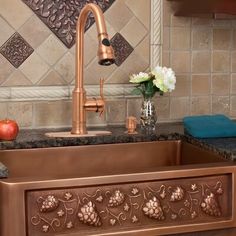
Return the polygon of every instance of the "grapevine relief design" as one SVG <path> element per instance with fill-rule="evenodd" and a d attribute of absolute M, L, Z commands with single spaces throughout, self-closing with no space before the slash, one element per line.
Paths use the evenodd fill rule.
<path fill-rule="evenodd" d="M 55 194 L 51 193 L 45 196 L 40 196 L 36 199 L 37 213 L 31 217 L 30 223 L 43 233 L 52 232 L 59 232 L 82 228 L 87 227 L 118 227 L 137 224 L 146 224 L 150 221 L 163 222 L 174 222 L 177 220 L 194 220 L 203 217 L 218 217 L 222 216 L 220 205 L 218 199 L 224 196 L 223 185 L 221 181 L 217 181 L 214 185 L 199 183 L 193 183 L 181 185 L 155 184 L 138 184 L 132 187 L 128 186 L 115 189 L 111 187 L 95 188 L 90 193 L 83 191 L 73 190 L 62 193 L 58 189 Z"/>
<path fill-rule="evenodd" d="M 93 226 L 101 226 L 102 223 L 101 222 L 100 217 L 96 209 L 96 207 L 94 203 L 90 201 L 88 203 L 82 206 L 78 214 L 79 219 L 82 223 L 87 224 Z"/>
<path fill-rule="evenodd" d="M 25 4 L 29 6 L 32 10 L 49 28 L 69 49 L 74 45 L 75 41 L 76 33 L 76 25 L 77 19 L 83 7 L 88 3 L 94 3 L 100 6 L 103 11 L 105 11 L 112 5 L 115 0 L 72 0 L 68 1 L 64 0 L 22 0 Z M 90 14 L 86 23 L 86 31 L 94 22 L 94 18 L 92 14 Z"/>

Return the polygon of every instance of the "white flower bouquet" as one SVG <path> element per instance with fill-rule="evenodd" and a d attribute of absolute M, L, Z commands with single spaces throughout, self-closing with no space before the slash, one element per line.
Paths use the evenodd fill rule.
<path fill-rule="evenodd" d="M 130 76 L 130 82 L 138 85 L 135 88 L 132 93 L 136 95 L 143 95 L 144 98 L 150 98 L 154 96 L 156 92 L 159 92 L 161 96 L 164 93 L 173 91 L 175 88 L 176 79 L 174 71 L 170 68 L 157 66 L 149 73 L 140 72 L 139 74 L 134 74 Z"/>

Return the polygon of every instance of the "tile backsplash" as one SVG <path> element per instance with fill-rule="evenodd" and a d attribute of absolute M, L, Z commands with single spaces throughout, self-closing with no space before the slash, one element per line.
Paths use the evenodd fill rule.
<path fill-rule="evenodd" d="M 75 63 L 74 26 L 77 15 L 87 0 L 64 1 L 60 0 L 35 1 L 21 0 L 1 0 L 0 15 L 0 85 L 1 89 L 0 100 L 0 119 L 7 117 L 17 120 L 21 127 L 28 128 L 53 127 L 71 126 L 71 99 L 69 90 L 74 83 L 75 69 Z M 162 36 L 162 65 L 172 67 L 177 76 L 176 89 L 171 93 L 155 99 L 159 122 L 181 121 L 185 115 L 193 115 L 222 113 L 236 119 L 236 20 L 219 20 L 195 18 L 175 17 L 169 1 L 162 0 L 163 5 Z M 105 116 L 101 118 L 95 113 L 88 113 L 88 124 L 97 126 L 109 124 L 124 124 L 126 116 L 131 115 L 139 117 L 142 98 L 112 93 L 116 87 L 128 84 L 130 74 L 146 70 L 150 67 L 151 0 L 90 0 L 99 4 L 103 8 L 109 35 L 117 58 L 115 64 L 109 67 L 98 66 L 96 55 L 97 47 L 97 38 L 96 27 L 93 23 L 93 18 L 89 18 L 85 38 L 85 84 L 98 93 L 99 77 L 106 78 L 106 90 L 108 94 Z M 46 100 L 41 97 L 35 97 L 31 100 L 29 94 L 31 88 L 42 91 L 51 89 L 55 96 Z M 26 96 L 19 99 L 11 100 L 11 93 L 17 93 L 19 87 L 24 89 Z M 56 87 L 65 92 L 65 96 L 58 97 Z M 63 15 L 67 12 L 67 18 Z M 7 90 L 13 88 L 11 92 Z"/>
<path fill-rule="evenodd" d="M 6 88 L 6 95 L 0 95 L 0 119 L 7 117 L 17 120 L 22 128 L 71 126 L 71 93 L 61 99 L 57 97 L 55 85 L 69 91 L 73 87 L 75 74 L 75 38 L 76 20 L 81 10 L 86 3 L 91 2 L 98 4 L 104 13 L 109 36 L 116 55 L 116 60 L 114 65 L 107 67 L 99 66 L 97 60 L 97 34 L 93 16 L 89 15 L 86 27 L 84 51 L 85 55 L 85 86 L 98 86 L 100 76 L 106 79 L 106 90 L 117 84 L 121 85 L 129 84 L 129 74 L 147 70 L 150 64 L 149 54 L 150 22 L 150 0 L 139 0 L 139 4 L 133 0 L 75 0 L 71 1 L 57 0 L 38 1 L 20 0 L 1 0 L 0 17 L 0 83 L 1 89 Z M 107 108 L 105 116 L 101 119 L 95 114 L 88 114 L 88 123 L 92 125 L 117 124 L 123 124 L 127 115 L 127 97 L 111 94 L 107 99 Z M 55 93 L 54 101 L 47 100 L 40 98 L 30 100 L 29 92 L 44 88 L 48 90 L 53 85 L 52 89 Z M 8 88 L 14 88 L 17 94 L 17 86 L 25 89 L 25 100 L 24 95 L 19 99 L 11 100 L 12 89 L 9 93 Z"/>
<path fill-rule="evenodd" d="M 180 119 L 184 116 L 189 115 L 214 114 L 219 113 L 226 114 L 232 118 L 236 118 L 236 93 L 235 89 L 236 67 L 236 20 L 218 20 L 203 18 L 178 17 L 174 16 L 170 2 L 164 0 L 163 29 L 163 64 L 173 68 L 177 75 L 177 83 L 176 90 L 170 96 L 170 120 L 177 118 Z"/>
<path fill-rule="evenodd" d="M 76 32 L 76 25 L 77 19 L 79 14 L 83 8 L 88 2 L 88 1 L 72 0 L 74 1 L 57 1 L 53 0 L 49 1 L 36 1 L 22 0 L 47 26 L 65 45 L 67 48 L 71 48 L 75 44 Z M 96 0 L 94 1 L 90 1 L 95 3 L 100 6 L 103 12 L 104 12 L 113 4 L 115 0 L 110 0 L 106 1 L 102 0 Z M 90 28 L 94 22 L 94 18 L 92 14 L 90 14 L 87 19 L 86 30 Z"/>

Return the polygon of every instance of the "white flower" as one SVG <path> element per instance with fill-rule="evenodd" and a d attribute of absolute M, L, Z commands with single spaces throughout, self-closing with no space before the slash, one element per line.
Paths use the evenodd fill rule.
<path fill-rule="evenodd" d="M 154 85 L 162 91 L 165 92 L 170 92 L 174 90 L 175 88 L 176 79 L 174 71 L 170 68 L 162 67 L 158 66 L 154 68 L 155 69 L 151 72 L 155 77 L 155 79 L 153 81 Z"/>
<path fill-rule="evenodd" d="M 133 83 L 140 83 L 146 81 L 150 79 L 150 77 L 148 73 L 141 72 L 138 74 L 134 74 L 130 76 L 130 82 Z"/>

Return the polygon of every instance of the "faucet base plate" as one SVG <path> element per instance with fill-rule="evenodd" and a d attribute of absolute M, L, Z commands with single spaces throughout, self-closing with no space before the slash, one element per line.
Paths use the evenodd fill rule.
<path fill-rule="evenodd" d="M 71 132 L 67 131 L 69 132 L 54 132 L 46 133 L 44 134 L 48 137 L 57 137 L 66 138 L 77 137 L 81 137 L 98 136 L 111 135 L 111 132 L 109 131 L 102 131 L 98 130 L 100 131 L 88 131 L 87 134 L 71 134 Z"/>

